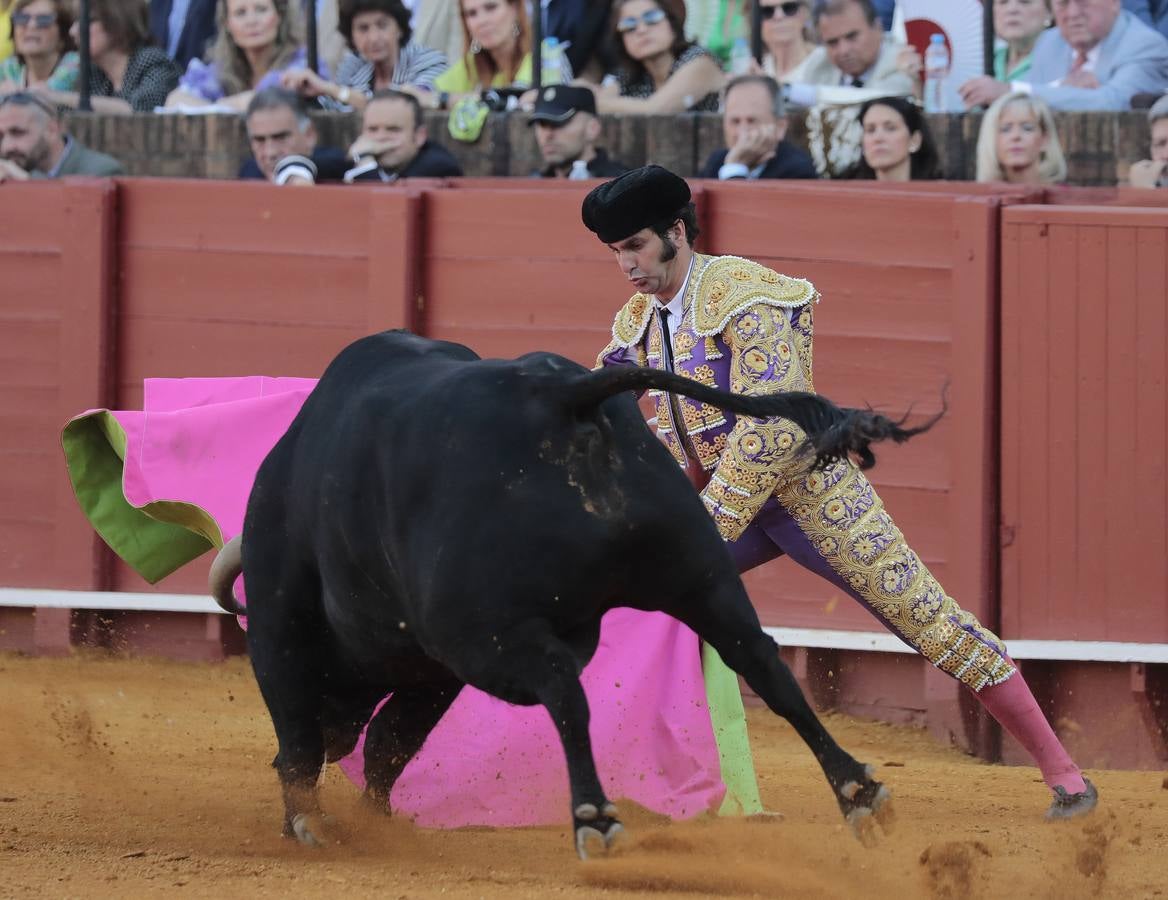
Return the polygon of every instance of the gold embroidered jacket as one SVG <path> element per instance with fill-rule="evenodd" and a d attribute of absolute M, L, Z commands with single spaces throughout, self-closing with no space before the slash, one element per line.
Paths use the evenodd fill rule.
<path fill-rule="evenodd" d="M 738 393 L 757 395 L 789 390 L 812 390 L 812 305 L 819 297 L 810 281 L 784 276 L 753 261 L 731 256 L 712 257 L 698 254 L 685 292 L 682 319 L 673 330 L 674 370 L 706 384 Z M 774 490 L 791 458 L 790 450 L 798 431 L 783 420 L 764 420 L 727 414 L 715 407 L 690 399 L 651 391 L 656 400 L 658 427 L 675 458 L 682 466 L 690 456 L 713 474 L 701 495 L 725 540 L 739 537 Z M 619 310 L 613 325 L 613 339 L 598 358 L 598 365 L 640 365 L 663 369 L 662 334 L 651 296 L 637 293 Z"/>

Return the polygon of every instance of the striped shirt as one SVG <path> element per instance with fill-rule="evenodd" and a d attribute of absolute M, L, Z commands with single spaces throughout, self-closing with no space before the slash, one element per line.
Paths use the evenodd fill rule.
<path fill-rule="evenodd" d="M 434 79 L 448 68 L 446 57 L 442 52 L 425 47 L 410 41 L 400 51 L 390 82 L 392 86 L 409 85 L 425 89 L 433 89 Z M 346 52 L 338 67 L 335 83 L 362 91 L 367 98 L 373 93 L 374 64 L 351 52 Z M 331 98 L 320 97 L 321 105 L 328 109 L 348 111 L 349 107 Z"/>

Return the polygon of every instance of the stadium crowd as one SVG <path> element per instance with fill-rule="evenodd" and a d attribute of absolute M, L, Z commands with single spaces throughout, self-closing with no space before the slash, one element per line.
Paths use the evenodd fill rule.
<path fill-rule="evenodd" d="M 698 175 L 718 179 L 833 178 L 903 181 L 946 178 L 923 106 L 926 61 L 906 37 L 903 10 L 886 0 L 541 0 L 541 85 L 533 84 L 533 4 L 524 0 L 316 0 L 316 54 L 307 53 L 302 3 L 289 0 L 90 0 L 89 67 L 82 72 L 75 0 L 0 0 L 0 181 L 121 172 L 117 160 L 81 145 L 66 131 L 61 112 L 79 107 L 83 78 L 94 110 L 105 115 L 230 113 L 243 116 L 253 157 L 243 161 L 238 175 L 283 184 L 391 182 L 401 178 L 462 174 L 449 142 L 477 141 L 490 112 L 525 116 L 542 163 L 533 177 L 609 178 L 626 168 L 600 145 L 601 117 L 718 112 L 722 117 L 724 146 L 709 156 Z M 1052 112 L 1148 110 L 1152 141 L 1145 159 L 1129 160 L 1131 186 L 1168 186 L 1168 0 L 993 0 L 994 72 L 955 84 L 963 110 L 984 110 L 976 150 L 976 180 L 1042 184 L 1064 182 L 1068 169 Z M 348 148 L 321 145 L 310 112 L 324 109 L 360 117 L 360 133 Z M 787 139 L 789 116 L 820 117 L 807 152 Z M 445 134 L 430 134 L 423 113 L 433 109 L 447 116 Z M 763 52 L 757 60 L 748 51 L 757 2 Z M 830 131 L 835 143 L 830 154 L 814 138 Z"/>

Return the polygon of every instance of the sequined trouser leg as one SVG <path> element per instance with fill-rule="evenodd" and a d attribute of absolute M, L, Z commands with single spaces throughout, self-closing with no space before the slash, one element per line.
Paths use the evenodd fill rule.
<path fill-rule="evenodd" d="M 869 609 L 886 627 L 936 666 L 975 691 L 983 705 L 1031 754 L 1051 789 L 1062 788 L 1073 794 L 1086 789 L 1081 773 L 1043 716 L 1022 676 L 1017 674 L 1001 640 L 948 596 L 903 538 L 862 472 L 848 463 L 839 463 L 823 472 L 806 473 L 786 481 L 766 503 L 740 538 L 728 545 L 741 573 L 783 554 L 831 582 Z"/>
<path fill-rule="evenodd" d="M 738 540 L 728 545 L 742 572 L 783 554 L 836 585 L 871 611 L 886 627 L 938 667 L 976 691 L 1006 681 L 1015 671 L 1000 640 L 946 594 L 905 540 L 861 471 L 848 463 L 839 463 L 823 472 L 810 472 L 784 482 Z"/>

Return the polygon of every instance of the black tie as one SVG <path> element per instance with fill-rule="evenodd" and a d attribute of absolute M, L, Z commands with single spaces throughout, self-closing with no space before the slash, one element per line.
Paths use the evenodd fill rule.
<path fill-rule="evenodd" d="M 852 77 L 852 87 L 860 88 L 864 86 L 863 78 L 858 77 Z"/>
<path fill-rule="evenodd" d="M 674 370 L 673 359 L 673 350 L 671 342 L 671 336 L 668 323 L 670 313 L 667 308 L 663 307 L 659 311 L 661 316 L 659 316 L 662 335 L 662 351 L 666 369 L 670 371 Z"/>

